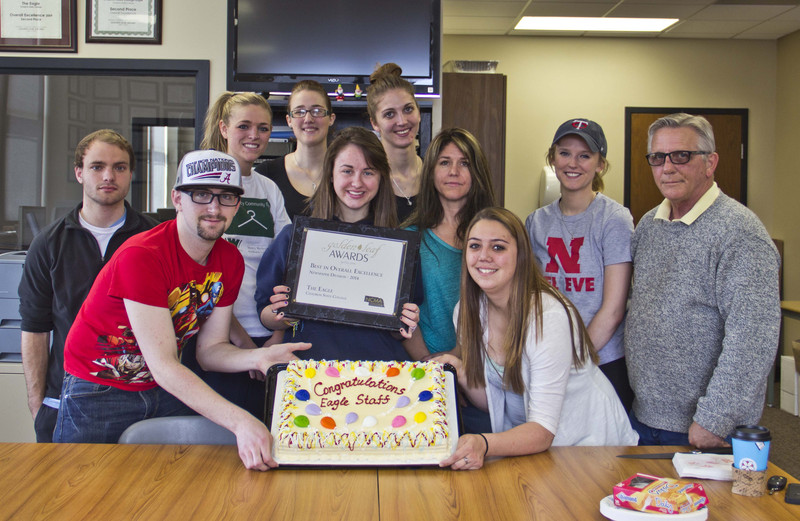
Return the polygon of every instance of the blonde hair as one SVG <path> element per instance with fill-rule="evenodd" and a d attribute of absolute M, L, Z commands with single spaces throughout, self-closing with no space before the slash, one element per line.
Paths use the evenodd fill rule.
<path fill-rule="evenodd" d="M 378 105 L 383 96 L 388 92 L 392 90 L 399 89 L 409 93 L 419 111 L 419 106 L 415 97 L 415 93 L 413 85 L 409 82 L 401 77 L 402 71 L 401 67 L 394 63 L 387 63 L 382 65 L 378 65 L 375 70 L 370 76 L 370 83 L 366 90 L 367 94 L 367 110 L 370 118 L 374 123 L 377 119 Z"/>
<path fill-rule="evenodd" d="M 323 219 L 332 219 L 335 215 L 338 204 L 338 198 L 332 185 L 334 164 L 336 159 L 343 149 L 349 145 L 356 145 L 363 154 L 367 165 L 378 173 L 380 179 L 378 192 L 369 204 L 369 211 L 373 218 L 374 225 L 384 227 L 394 227 L 398 226 L 395 197 L 391 187 L 389 163 L 382 145 L 375 134 L 362 127 L 348 127 L 339 132 L 328 147 L 324 156 L 322 173 L 318 187 L 310 199 L 311 217 Z"/>
<path fill-rule="evenodd" d="M 211 149 L 227 153 L 228 144 L 218 127 L 221 120 L 228 126 L 233 108 L 242 105 L 253 105 L 266 109 L 271 123 L 272 119 L 272 111 L 265 97 L 255 92 L 234 92 L 226 91 L 218 97 L 214 103 L 207 111 L 204 124 L 204 135 L 200 149 Z"/>
<path fill-rule="evenodd" d="M 509 325 L 504 336 L 501 349 L 505 354 L 504 386 L 519 394 L 525 392 L 522 374 L 522 359 L 527 341 L 527 335 L 531 320 L 535 321 L 535 340 L 540 341 L 542 333 L 542 295 L 547 294 L 556 299 L 567 312 L 571 337 L 573 366 L 580 369 L 589 359 L 597 361 L 591 341 L 579 314 L 571 302 L 550 284 L 542 274 L 535 260 L 527 232 L 521 220 L 512 212 L 503 208 L 491 207 L 480 210 L 471 221 L 467 229 L 467 238 L 472 228 L 481 220 L 493 220 L 505 227 L 516 243 L 517 249 L 516 267 L 511 283 L 511 291 L 509 297 Z M 484 344 L 484 327 L 480 311 L 483 292 L 469 274 L 466 259 L 467 246 L 462 257 L 460 305 L 457 320 L 457 343 L 460 347 L 469 386 L 484 386 L 484 361 L 486 354 Z M 575 331 L 579 332 L 575 339 Z"/>

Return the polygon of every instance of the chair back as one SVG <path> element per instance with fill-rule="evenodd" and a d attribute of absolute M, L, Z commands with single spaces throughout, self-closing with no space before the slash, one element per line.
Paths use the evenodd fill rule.
<path fill-rule="evenodd" d="M 119 444 L 170 444 L 193 445 L 236 445 L 236 438 L 233 433 L 202 416 L 175 416 L 147 419 L 134 423 L 123 432 L 119 439 Z"/>

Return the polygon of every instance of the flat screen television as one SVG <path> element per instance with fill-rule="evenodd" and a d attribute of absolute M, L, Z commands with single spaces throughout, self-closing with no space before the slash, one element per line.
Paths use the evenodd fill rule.
<path fill-rule="evenodd" d="M 267 92 L 274 94 L 288 93 L 296 82 L 307 78 L 319 81 L 332 94 L 341 84 L 346 96 L 353 96 L 357 83 L 365 93 L 369 78 L 378 63 L 394 62 L 401 66 L 403 77 L 414 85 L 419 97 L 437 97 L 440 91 L 441 33 L 441 0 L 408 0 L 385 2 L 370 0 L 305 0 L 294 2 L 283 0 L 228 0 L 227 86 L 229 90 Z"/>

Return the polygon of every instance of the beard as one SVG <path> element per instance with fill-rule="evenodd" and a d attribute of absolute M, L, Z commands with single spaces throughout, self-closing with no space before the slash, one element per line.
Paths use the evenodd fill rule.
<path fill-rule="evenodd" d="M 227 228 L 227 220 L 221 217 L 215 217 L 215 219 L 221 218 L 223 220 L 219 228 L 204 227 L 204 223 L 205 219 L 202 218 L 197 221 L 197 233 L 200 238 L 209 241 L 215 241 L 223 235 Z"/>

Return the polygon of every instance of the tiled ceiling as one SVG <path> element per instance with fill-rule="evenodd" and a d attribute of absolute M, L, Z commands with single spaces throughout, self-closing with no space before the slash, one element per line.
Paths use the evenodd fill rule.
<path fill-rule="evenodd" d="M 640 37 L 671 38 L 755 39 L 774 40 L 800 29 L 800 0 L 585 0 L 581 1 L 557 0 L 443 0 L 443 34 L 462 35 L 532 35 Z M 625 33 L 547 32 L 515 31 L 514 27 L 522 16 L 624 17 L 679 18 L 679 22 L 659 33 Z"/>

